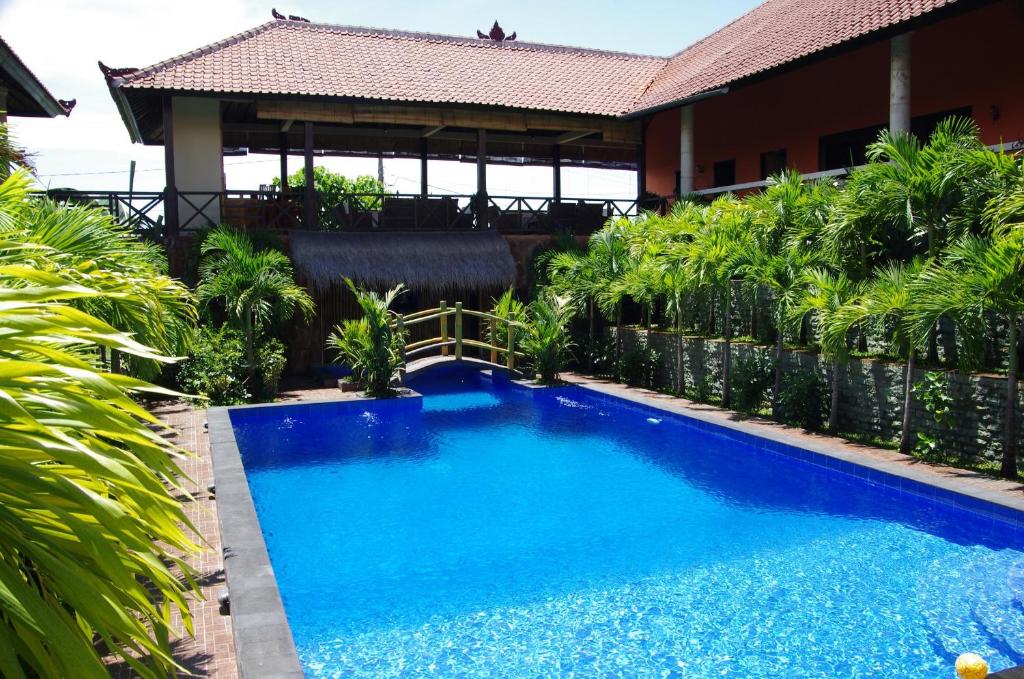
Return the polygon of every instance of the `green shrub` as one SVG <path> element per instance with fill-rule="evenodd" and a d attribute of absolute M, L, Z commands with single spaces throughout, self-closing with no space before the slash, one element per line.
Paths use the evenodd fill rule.
<path fill-rule="evenodd" d="M 708 369 L 700 379 L 696 379 L 693 384 L 687 391 L 689 398 L 694 401 L 700 403 L 712 403 L 717 397 L 717 387 L 719 383 L 719 377 L 716 371 Z"/>
<path fill-rule="evenodd" d="M 287 363 L 286 350 L 282 342 L 273 337 L 265 339 L 257 349 L 256 353 L 257 373 L 259 380 L 257 395 L 260 400 L 272 400 L 276 397 L 280 380 Z"/>
<path fill-rule="evenodd" d="M 755 351 L 749 356 L 739 360 L 733 368 L 731 387 L 733 404 L 737 410 L 750 413 L 758 411 L 766 405 L 767 399 L 774 382 L 774 360 L 765 352 Z"/>
<path fill-rule="evenodd" d="M 528 318 L 528 311 L 526 306 L 514 296 L 514 291 L 510 288 L 498 298 L 493 300 L 494 304 L 491 313 L 497 317 L 513 323 L 524 324 Z M 486 325 L 485 336 L 489 343 L 502 348 L 506 348 L 508 343 L 508 330 L 509 326 L 504 323 L 498 323 L 492 328 L 489 321 L 485 323 L 481 322 Z M 513 335 L 517 348 L 525 331 L 524 326 L 513 326 Z"/>
<path fill-rule="evenodd" d="M 359 320 L 350 319 L 335 328 L 328 340 L 328 346 L 338 351 L 338 361 L 350 365 L 355 380 L 370 396 L 385 396 L 391 394 L 391 384 L 403 363 L 403 354 L 407 332 L 397 325 L 396 313 L 390 309 L 395 299 L 406 289 L 400 284 L 382 296 L 374 292 L 359 288 L 347 278 L 346 283 L 354 295 L 364 315 Z"/>
<path fill-rule="evenodd" d="M 198 333 L 190 356 L 180 364 L 177 376 L 179 390 L 187 394 L 199 397 L 214 406 L 243 404 L 249 401 L 250 395 L 245 383 L 246 367 L 244 342 L 241 333 L 225 325 L 218 328 L 203 326 Z"/>
<path fill-rule="evenodd" d="M 828 414 L 829 396 L 825 383 L 817 373 L 805 370 L 798 370 L 786 374 L 783 379 L 782 387 L 779 397 L 779 420 L 811 430 L 820 429 Z"/>
<path fill-rule="evenodd" d="M 624 382 L 630 386 L 651 386 L 654 381 L 654 374 L 661 357 L 660 352 L 646 345 L 642 337 L 638 336 L 638 345 L 623 351 L 619 365 L 619 381 Z"/>
<path fill-rule="evenodd" d="M 571 310 L 566 300 L 551 294 L 543 294 L 528 306 L 528 320 L 522 342 L 523 351 L 526 355 L 530 366 L 536 372 L 541 383 L 550 384 L 555 382 L 569 357 L 572 343 L 567 325 L 571 316 Z"/>
<path fill-rule="evenodd" d="M 941 440 L 941 433 L 951 425 L 953 418 L 952 410 L 953 400 L 949 392 L 948 380 L 945 373 L 941 371 L 928 371 L 923 380 L 913 385 L 913 393 L 922 403 L 925 410 L 932 418 L 937 430 L 935 435 L 922 432 L 916 434 L 917 440 L 913 451 L 918 455 L 928 459 L 942 459 Z"/>

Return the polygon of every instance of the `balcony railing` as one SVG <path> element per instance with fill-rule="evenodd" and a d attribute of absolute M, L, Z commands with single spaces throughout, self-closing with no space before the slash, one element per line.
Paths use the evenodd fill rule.
<path fill-rule="evenodd" d="M 305 224 L 304 195 L 302 191 L 281 192 L 269 186 L 259 190 L 207 191 L 178 191 L 178 232 L 194 231 L 214 224 L 225 223 L 244 229 L 307 229 L 346 231 L 438 231 L 494 229 L 509 234 L 548 234 L 562 231 L 586 235 L 600 228 L 608 219 L 635 216 L 640 208 L 636 199 L 563 198 L 559 201 L 545 197 L 488 196 L 486 213 L 481 215 L 477 196 L 467 194 L 423 195 L 368 193 L 349 193 L 332 200 L 318 194 L 314 224 Z M 165 192 L 77 191 L 54 191 L 47 194 L 55 200 L 104 207 L 121 222 L 145 237 L 160 241 L 165 232 Z M 657 210 L 665 206 L 643 204 L 642 209 Z"/>

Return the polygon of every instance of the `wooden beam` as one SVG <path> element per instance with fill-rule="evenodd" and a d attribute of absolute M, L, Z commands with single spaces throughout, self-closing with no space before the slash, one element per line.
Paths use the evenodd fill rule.
<path fill-rule="evenodd" d="M 164 209 L 166 221 L 166 231 L 165 240 L 168 246 L 172 245 L 178 234 L 179 227 L 178 194 L 176 185 L 173 122 L 173 109 L 171 97 L 164 97 L 162 103 L 163 131 L 165 174 L 165 200 Z"/>
<path fill-rule="evenodd" d="M 314 122 L 327 122 L 347 124 L 353 124 L 352 106 L 348 104 L 342 104 L 315 102 L 263 101 L 258 101 L 256 107 L 256 118 L 262 120 L 298 120 Z"/>
<path fill-rule="evenodd" d="M 280 135 L 280 167 L 281 191 L 286 193 L 289 189 L 288 184 L 288 136 L 283 131 Z"/>
<path fill-rule="evenodd" d="M 487 196 L 486 178 L 487 136 L 487 130 L 482 128 L 477 131 L 477 227 L 482 230 L 489 228 L 488 212 L 489 202 Z"/>
<path fill-rule="evenodd" d="M 585 131 L 576 131 L 563 133 L 556 138 L 556 144 L 567 144 L 582 139 L 600 131 L 598 130 L 587 130 Z"/>
<path fill-rule="evenodd" d="M 420 139 L 420 171 L 421 175 L 420 180 L 420 192 L 422 197 L 426 198 L 429 192 L 428 187 L 428 146 L 429 142 L 427 136 Z"/>
<path fill-rule="evenodd" d="M 561 146 L 555 143 L 552 147 L 553 190 L 553 199 L 556 203 L 561 201 L 562 190 L 561 189 Z"/>
<path fill-rule="evenodd" d="M 314 130 L 312 122 L 304 122 L 304 228 L 314 230 L 318 229 L 317 218 L 317 197 L 313 180 L 314 174 L 313 156 Z"/>
<path fill-rule="evenodd" d="M 436 126 L 430 126 L 423 129 L 422 135 L 424 138 L 428 138 L 442 131 L 447 126 L 443 125 L 438 125 Z"/>
<path fill-rule="evenodd" d="M 281 124 L 280 131 L 283 133 L 287 133 L 293 125 L 295 121 L 294 119 L 286 119 Z"/>

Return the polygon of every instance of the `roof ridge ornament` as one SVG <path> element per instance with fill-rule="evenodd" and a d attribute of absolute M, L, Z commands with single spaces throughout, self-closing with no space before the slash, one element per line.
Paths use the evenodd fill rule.
<path fill-rule="evenodd" d="M 506 35 L 496 19 L 488 34 L 485 34 L 479 30 L 476 31 L 479 39 L 486 40 L 488 39 L 494 42 L 509 42 L 517 40 L 517 33 L 513 31 L 510 35 Z"/>
<path fill-rule="evenodd" d="M 276 8 L 272 8 L 272 18 L 279 21 L 285 21 L 283 20 L 302 22 L 308 23 L 311 21 L 308 19 L 300 16 L 294 15 L 290 15 L 286 16 L 278 12 Z"/>

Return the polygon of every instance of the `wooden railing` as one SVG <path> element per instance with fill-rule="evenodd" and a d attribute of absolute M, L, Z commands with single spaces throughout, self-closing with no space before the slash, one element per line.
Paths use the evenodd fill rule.
<path fill-rule="evenodd" d="M 450 308 L 445 301 L 441 301 L 438 307 L 396 317 L 396 327 L 403 330 L 413 325 L 438 320 L 440 329 L 439 336 L 421 340 L 405 345 L 403 359 L 416 354 L 439 349 L 442 356 L 450 356 L 454 353 L 454 360 L 462 360 L 465 348 L 473 348 L 489 353 L 489 362 L 498 365 L 503 365 L 510 371 L 515 371 L 517 363 L 516 359 L 525 355 L 516 351 L 515 342 L 517 323 L 486 312 L 465 309 L 460 301 Z M 491 342 L 464 338 L 464 318 L 468 316 L 480 319 L 482 324 L 486 324 L 489 331 L 486 335 Z M 507 340 L 504 347 L 493 343 L 501 327 L 505 327 Z M 449 319 L 452 319 L 452 333 L 449 332 Z M 504 362 L 499 362 L 499 356 L 504 358 Z"/>

